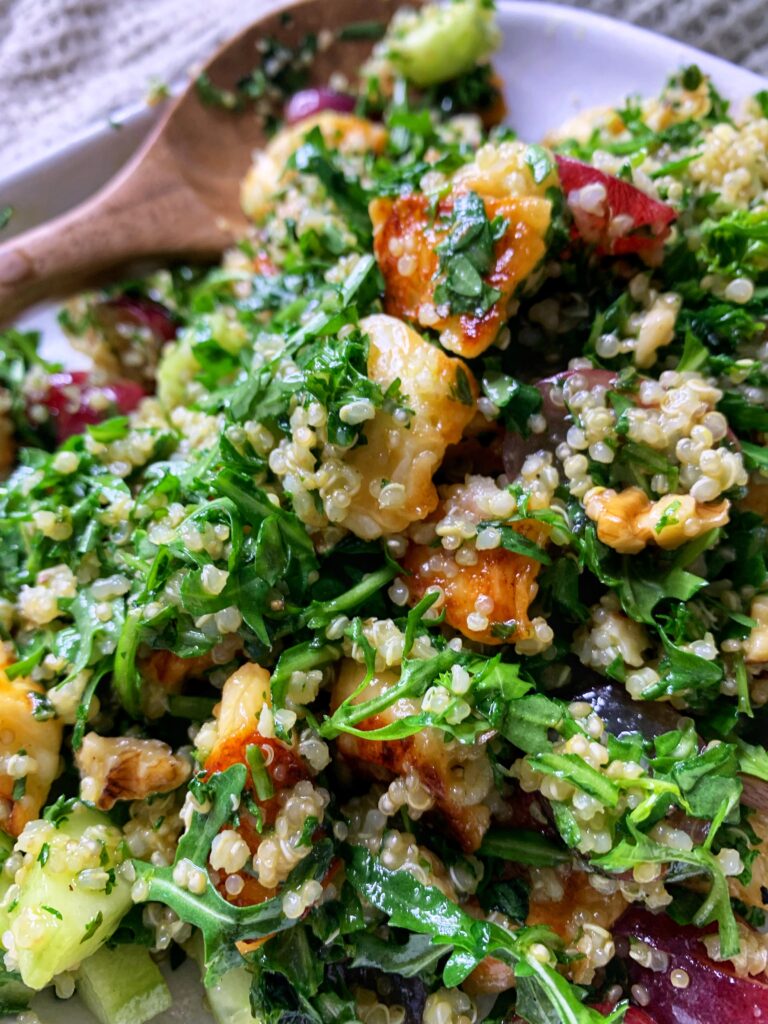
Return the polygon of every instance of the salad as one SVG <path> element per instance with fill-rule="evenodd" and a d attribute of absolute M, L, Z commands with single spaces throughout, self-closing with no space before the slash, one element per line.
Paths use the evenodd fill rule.
<path fill-rule="evenodd" d="M 76 371 L 43 360 L 35 334 L 9 328 L 0 339 L 0 1012 L 34 1024 L 34 993 L 76 994 L 103 1024 L 142 1024 L 172 1004 L 165 976 L 187 957 L 198 964 L 208 1007 L 221 1024 L 601 1024 L 748 1024 L 768 1013 L 768 853 L 768 564 L 768 91 L 731 107 L 697 66 L 675 69 L 657 97 L 584 113 L 542 142 L 521 141 L 510 128 L 491 56 L 499 37 L 488 0 L 457 0 L 344 30 L 378 39 L 358 79 L 307 90 L 302 76 L 328 39 L 308 37 L 297 50 L 268 39 L 254 74 L 231 87 L 199 79 L 200 98 L 230 116 L 262 117 L 275 131 L 241 186 L 250 228 L 216 268 L 173 266 L 69 301 L 60 323 L 93 367 Z"/>

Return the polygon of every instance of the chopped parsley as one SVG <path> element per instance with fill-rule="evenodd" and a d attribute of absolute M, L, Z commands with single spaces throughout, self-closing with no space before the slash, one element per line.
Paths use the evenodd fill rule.
<path fill-rule="evenodd" d="M 487 313 L 502 293 L 484 280 L 494 265 L 494 245 L 505 233 L 508 223 L 500 216 L 489 221 L 483 200 L 472 191 L 458 195 L 447 220 L 448 236 L 436 247 L 439 258 L 439 279 L 434 291 L 434 302 L 439 307 L 446 307 L 451 314 L 468 313 L 479 317 Z"/>

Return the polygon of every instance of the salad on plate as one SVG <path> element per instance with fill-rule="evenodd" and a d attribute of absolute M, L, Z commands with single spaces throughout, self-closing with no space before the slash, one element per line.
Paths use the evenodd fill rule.
<path fill-rule="evenodd" d="M 768 91 L 730 105 L 697 66 L 672 69 L 658 96 L 582 113 L 542 141 L 518 139 L 491 59 L 499 35 L 487 0 L 455 0 L 344 29 L 376 40 L 358 79 L 306 90 L 301 76 L 328 39 L 308 36 L 297 50 L 270 38 L 251 77 L 227 87 L 200 79 L 199 96 L 229 116 L 261 117 L 273 132 L 241 185 L 249 229 L 215 267 L 169 266 L 69 300 L 59 318 L 71 345 L 92 360 L 88 371 L 44 361 L 36 334 L 9 327 L 0 337 L 0 1009 L 33 1024 L 35 993 L 50 986 L 62 1000 L 76 994 L 103 1024 L 142 1024 L 172 1004 L 164 973 L 189 957 L 199 965 L 207 1005 L 221 1024 L 601 1024 L 752 1024 L 768 1012 L 768 752 Z"/>

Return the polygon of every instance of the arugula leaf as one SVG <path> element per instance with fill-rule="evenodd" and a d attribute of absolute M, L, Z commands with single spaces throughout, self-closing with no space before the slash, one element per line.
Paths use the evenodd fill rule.
<path fill-rule="evenodd" d="M 697 695 L 714 688 L 720 683 L 724 675 L 723 665 L 716 661 L 709 661 L 674 644 L 662 629 L 659 629 L 665 653 L 659 665 L 659 680 L 644 690 L 642 695 L 645 700 L 657 699 L 661 696 L 683 691 Z"/>
<path fill-rule="evenodd" d="M 576 754 L 558 754 L 547 751 L 530 756 L 528 760 L 532 768 L 544 774 L 567 781 L 580 790 L 595 798 L 608 807 L 615 807 L 618 803 L 620 793 L 618 786 Z"/>
<path fill-rule="evenodd" d="M 498 529 L 501 535 L 501 547 L 512 552 L 523 555 L 544 565 L 550 565 L 552 560 L 548 553 L 538 544 L 525 536 L 511 526 L 497 522 L 480 522 L 479 528 L 490 525 Z"/>
<path fill-rule="evenodd" d="M 491 828 L 484 836 L 479 852 L 482 855 L 496 857 L 503 860 L 536 866 L 555 866 L 570 860 L 570 852 L 558 846 L 538 833 L 523 829 L 507 830 Z"/>
<path fill-rule="evenodd" d="M 352 967 L 369 967 L 406 977 L 423 977 L 425 972 L 431 972 L 446 955 L 446 949 L 432 943 L 431 936 L 423 934 L 410 934 L 405 942 L 401 944 L 394 942 L 390 939 L 385 940 L 369 932 L 363 932 L 352 936 L 351 948 L 353 956 Z"/>
<path fill-rule="evenodd" d="M 667 599 L 686 601 L 707 585 L 707 580 L 685 570 L 684 566 L 695 560 L 702 551 L 715 544 L 719 537 L 719 530 L 708 531 L 694 542 L 679 549 L 674 559 L 665 563 L 657 553 L 628 556 L 618 559 L 608 547 L 598 540 L 595 527 L 590 522 L 577 542 L 582 562 L 601 582 L 616 592 L 624 610 L 631 618 L 650 625 L 657 625 L 654 613 L 659 602 Z"/>
<path fill-rule="evenodd" d="M 542 694 L 537 693 L 521 697 L 508 706 L 502 720 L 498 726 L 502 735 L 514 745 L 529 754 L 541 754 L 549 751 L 551 746 L 549 735 L 550 730 L 557 729 L 561 726 L 567 714 L 564 706 Z"/>
<path fill-rule="evenodd" d="M 483 888 L 478 897 L 483 908 L 487 911 L 494 910 L 503 913 L 512 919 L 522 924 L 527 920 L 529 909 L 528 886 L 520 879 L 513 878 L 507 881 L 500 881 Z"/>
<path fill-rule="evenodd" d="M 206 968 L 205 983 L 211 986 L 227 970 L 242 963 L 242 958 L 236 947 L 235 942 L 264 938 L 294 926 L 297 922 L 284 916 L 281 895 L 250 907 L 235 907 L 222 897 L 208 877 L 207 864 L 213 839 L 233 815 L 245 784 L 247 770 L 243 764 L 235 764 L 224 772 L 215 772 L 204 785 L 204 796 L 211 805 L 209 813 L 193 812 L 189 829 L 180 839 L 173 865 L 161 868 L 141 860 L 133 860 L 138 877 L 146 884 L 146 898 L 168 905 L 181 919 L 200 929 L 204 939 Z M 309 878 L 323 878 L 333 855 L 332 844 L 326 839 L 315 845 L 285 883 L 288 889 Z M 205 872 L 205 887 L 202 893 L 194 893 L 174 882 L 174 867 L 183 861 L 189 862 Z"/>
<path fill-rule="evenodd" d="M 694 924 L 701 926 L 717 921 L 719 928 L 721 952 L 726 957 L 736 954 L 740 947 L 738 926 L 732 910 L 727 880 L 715 856 L 703 847 L 697 847 L 690 851 L 664 846 L 635 829 L 630 822 L 629 827 L 631 839 L 623 839 L 608 853 L 594 859 L 593 863 L 598 867 L 611 871 L 623 872 L 637 864 L 646 862 L 671 864 L 677 862 L 690 865 L 709 875 L 711 880 L 710 892 L 701 903 L 693 919 Z"/>
<path fill-rule="evenodd" d="M 764 471 L 768 471 L 768 447 L 754 444 L 741 440 L 740 445 L 745 464 L 750 469 L 754 469 Z"/>
<path fill-rule="evenodd" d="M 750 744 L 743 740 L 739 739 L 736 741 L 738 754 L 739 770 L 747 774 L 768 782 L 768 753 L 763 746 Z"/>
<path fill-rule="evenodd" d="M 723 743 L 710 748 L 694 757 L 677 763 L 672 770 L 672 776 L 685 796 L 692 814 L 697 817 L 714 821 L 720 813 L 723 806 L 735 807 L 740 799 L 742 786 L 736 775 L 738 768 L 737 757 L 733 746 Z"/>
<path fill-rule="evenodd" d="M 542 963 L 528 952 L 532 943 L 555 939 L 546 929 L 525 928 L 513 933 L 495 924 L 473 918 L 436 888 L 424 885 L 406 871 L 389 871 L 364 848 L 354 847 L 346 851 L 347 876 L 360 897 L 387 915 L 391 925 L 430 936 L 435 946 L 451 947 L 453 951 L 444 966 L 443 980 L 446 985 L 459 984 L 486 955 L 491 954 L 518 966 L 541 989 L 543 1005 L 550 1005 L 559 1013 L 562 1024 L 605 1024 L 606 1017 L 578 1002 L 572 986 L 549 964 Z M 621 1015 L 612 1014 L 607 1020 L 616 1021 Z"/>
<path fill-rule="evenodd" d="M 699 340 L 692 330 L 688 329 L 685 334 L 685 338 L 683 350 L 677 368 L 677 372 L 691 372 L 700 371 L 706 364 L 709 358 L 709 352 L 705 345 Z"/>
<path fill-rule="evenodd" d="M 0 962 L 0 1015 L 12 1016 L 26 1010 L 34 994 L 33 990 L 24 985 L 19 974 L 14 971 L 8 971 Z"/>
<path fill-rule="evenodd" d="M 717 406 L 718 410 L 723 413 L 733 429 L 740 433 L 763 432 L 768 431 L 768 407 L 760 405 L 751 404 L 740 392 L 732 391 L 726 391 Z"/>
<path fill-rule="evenodd" d="M 306 927 L 299 926 L 280 933 L 272 938 L 255 952 L 255 961 L 258 972 L 280 973 L 287 979 L 296 992 L 308 999 L 317 994 L 325 975 L 325 965 L 310 945 Z"/>

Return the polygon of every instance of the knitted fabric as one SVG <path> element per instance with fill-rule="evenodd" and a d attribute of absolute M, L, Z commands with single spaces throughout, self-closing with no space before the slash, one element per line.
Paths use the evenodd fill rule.
<path fill-rule="evenodd" d="M 179 82 L 225 38 L 256 17 L 270 4 L 270 0 L 0 0 L 0 176 L 64 145 L 74 132 L 106 121 L 112 114 L 146 96 L 157 82 Z M 582 0 L 575 5 L 653 28 L 768 75 L 768 21 L 765 0 Z"/>

